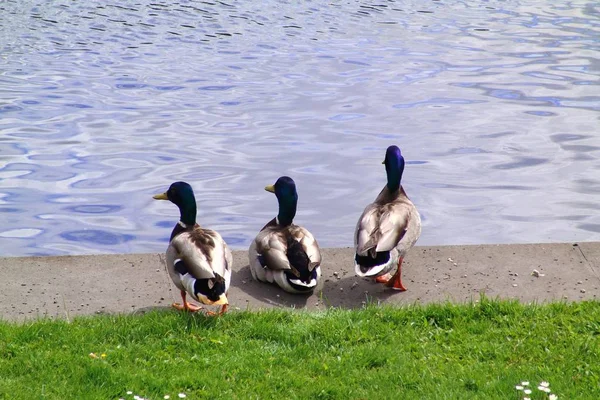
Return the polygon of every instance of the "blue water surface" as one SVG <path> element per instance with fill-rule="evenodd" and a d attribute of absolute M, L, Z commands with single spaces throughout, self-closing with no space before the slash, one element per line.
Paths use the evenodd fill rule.
<path fill-rule="evenodd" d="M 383 1 L 376 3 L 365 1 L 191 1 L 131 0 L 94 2 L 9 0 L 0 3 L 0 255 L 9 256 L 163 251 L 178 214 L 176 206 L 150 198 L 176 180 L 186 180 L 196 189 L 200 224 L 219 230 L 233 248 L 246 248 L 257 231 L 276 213 L 276 198 L 262 189 L 281 175 L 293 176 L 298 185 L 300 200 L 296 221 L 310 228 L 322 246 L 351 246 L 354 226 L 364 206 L 375 198 L 385 182 L 382 158 L 388 144 L 399 144 L 407 160 L 403 184 L 422 214 L 424 226 L 420 244 L 505 243 L 600 240 L 600 122 L 600 5 L 593 1 Z"/>

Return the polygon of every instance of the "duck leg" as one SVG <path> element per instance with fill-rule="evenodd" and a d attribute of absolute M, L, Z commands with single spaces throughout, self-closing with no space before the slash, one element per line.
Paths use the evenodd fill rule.
<path fill-rule="evenodd" d="M 201 307 L 187 302 L 186 297 L 186 292 L 183 290 L 181 290 L 182 304 L 177 303 L 173 303 L 172 306 L 177 309 L 181 311 L 185 311 L 196 312 L 203 308 Z"/>
<path fill-rule="evenodd" d="M 206 314 L 208 316 L 220 316 L 224 314 L 227 310 L 228 308 L 228 304 L 224 304 L 223 306 L 222 304 L 221 310 L 217 313 L 211 311 L 207 311 Z"/>
<path fill-rule="evenodd" d="M 401 279 L 401 268 L 403 260 L 402 256 L 401 258 L 400 256 L 398 263 L 398 267 L 396 272 L 389 281 L 384 284 L 389 287 L 390 287 L 395 290 L 402 291 L 406 291 L 406 289 L 403 285 Z"/>

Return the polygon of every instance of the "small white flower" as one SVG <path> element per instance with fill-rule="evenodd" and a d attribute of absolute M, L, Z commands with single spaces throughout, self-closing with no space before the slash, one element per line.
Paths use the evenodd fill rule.
<path fill-rule="evenodd" d="M 529 389 L 525 389 L 524 392 L 524 393 L 528 395 L 532 393 L 533 392 Z"/>
<path fill-rule="evenodd" d="M 132 394 L 132 391 L 127 391 L 127 394 L 130 395 Z"/>
<path fill-rule="evenodd" d="M 540 383 L 540 386 L 545 387 L 549 387 L 549 383 L 545 381 L 544 381 Z"/>
<path fill-rule="evenodd" d="M 523 386 L 518 385 L 514 387 L 517 389 L 515 390 L 523 390 Z"/>
<path fill-rule="evenodd" d="M 179 393 L 178 396 L 180 398 L 186 398 L 186 394 L 184 393 Z"/>
<path fill-rule="evenodd" d="M 524 397 L 523 400 L 530 400 L 532 399 L 528 397 Z"/>
<path fill-rule="evenodd" d="M 136 395 L 132 398 L 134 398 L 134 400 L 141 400 L 140 396 Z"/>
<path fill-rule="evenodd" d="M 551 389 L 547 387 L 545 387 L 543 391 L 547 393 L 550 393 L 551 391 Z"/>
<path fill-rule="evenodd" d="M 549 396 L 549 400 L 558 400 L 558 396 L 554 394 L 550 394 Z"/>
<path fill-rule="evenodd" d="M 541 391 L 544 391 L 545 389 L 546 388 L 542 386 L 538 386 L 537 389 Z"/>
<path fill-rule="evenodd" d="M 522 382 L 521 383 L 522 386 L 527 386 L 529 385 L 529 381 L 524 381 Z"/>
<path fill-rule="evenodd" d="M 169 395 L 165 395 L 164 398 L 166 400 L 170 399 L 170 396 Z"/>

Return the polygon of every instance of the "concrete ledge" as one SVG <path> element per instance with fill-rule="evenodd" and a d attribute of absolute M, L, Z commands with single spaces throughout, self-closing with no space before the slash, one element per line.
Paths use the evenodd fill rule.
<path fill-rule="evenodd" d="M 533 301 L 598 299 L 600 295 L 600 242 L 578 243 L 414 247 L 406 258 L 403 268 L 403 281 L 408 290 L 400 293 L 355 276 L 353 270 L 353 248 L 323 249 L 323 285 L 312 296 L 296 296 L 285 293 L 277 287 L 253 281 L 250 274 L 246 251 L 234 251 L 234 270 L 229 297 L 232 309 L 257 309 L 275 307 L 289 307 L 313 309 L 331 306 L 352 308 L 361 306 L 368 300 L 391 304 L 401 304 L 439 302 L 448 300 L 462 302 L 478 298 L 481 292 L 490 297 L 512 298 L 527 302 Z M 166 273 L 162 254 L 119 254 L 112 255 L 0 258 L 0 319 L 17 320 L 40 317 L 72 318 L 77 315 L 101 313 L 132 312 L 169 306 L 173 301 L 179 301 L 179 294 Z M 537 277 L 530 275 L 535 268 L 545 276 Z"/>

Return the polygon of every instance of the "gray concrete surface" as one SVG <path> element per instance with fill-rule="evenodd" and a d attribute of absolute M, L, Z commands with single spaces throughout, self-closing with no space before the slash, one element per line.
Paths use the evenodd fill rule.
<path fill-rule="evenodd" d="M 460 302 L 478 299 L 481 292 L 489 297 L 512 298 L 527 302 L 533 301 L 598 299 L 600 295 L 600 242 L 579 243 L 416 247 L 411 250 L 403 265 L 403 280 L 407 292 L 396 292 L 381 285 L 355 276 L 353 270 L 353 249 L 323 249 L 323 283 L 312 296 L 289 295 L 275 286 L 252 281 L 246 251 L 234 251 L 234 269 L 229 297 L 232 310 L 254 310 L 271 307 L 316 309 L 330 306 L 351 308 L 360 307 L 367 301 L 395 304 L 426 303 L 450 300 Z M 20 321 L 38 317 L 72 318 L 77 315 L 101 313 L 128 313 L 168 307 L 173 301 L 179 301 L 179 294 L 167 275 L 161 254 L 120 254 L 112 255 L 0 258 L 0 319 Z M 535 268 L 544 276 L 537 277 L 530 275 Z"/>

